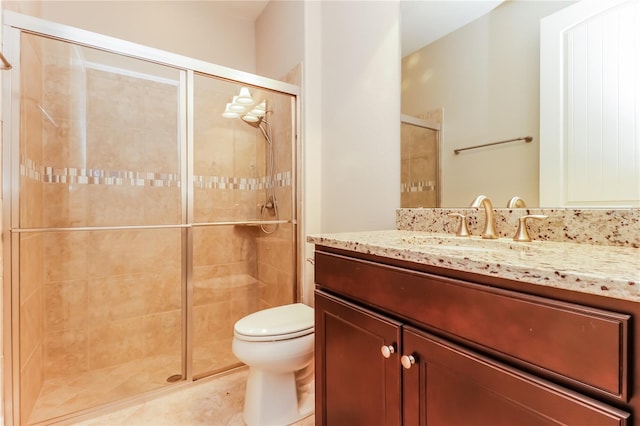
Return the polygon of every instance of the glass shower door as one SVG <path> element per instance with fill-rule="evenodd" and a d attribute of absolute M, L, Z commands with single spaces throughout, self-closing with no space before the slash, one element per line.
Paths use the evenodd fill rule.
<path fill-rule="evenodd" d="M 246 77 L 267 87 L 244 85 L 262 105 L 263 120 L 244 121 L 222 117 L 225 106 L 241 89 L 229 69 L 129 43 L 55 24 L 7 13 L 4 28 L 13 66 L 3 98 L 4 141 L 3 150 L 3 188 L 5 307 L 5 330 L 10 330 L 7 379 L 11 405 L 6 418 L 18 425 L 61 421 L 155 391 L 181 381 L 191 381 L 241 365 L 231 351 L 234 321 L 258 309 L 290 303 L 296 299 L 296 121 L 296 88 L 290 84 Z"/>
<path fill-rule="evenodd" d="M 168 377 L 184 378 L 183 346 L 184 247 L 186 239 L 184 209 L 181 127 L 184 71 L 32 34 L 21 33 L 19 86 L 20 118 L 19 153 L 12 159 L 13 177 L 19 176 L 19 191 L 12 203 L 19 206 L 12 216 L 12 255 L 20 261 L 12 273 L 13 293 L 19 295 L 19 320 L 13 331 L 20 343 L 19 354 L 13 356 L 19 378 L 20 425 L 40 422 L 169 385 Z"/>
<path fill-rule="evenodd" d="M 401 121 L 401 207 L 405 208 L 428 207 L 438 207 L 440 200 L 440 181 L 439 158 L 440 131 L 434 128 L 429 127 L 428 123 L 414 118 L 411 122 Z"/>
<path fill-rule="evenodd" d="M 203 74 L 194 73 L 193 153 L 193 280 L 193 375 L 196 379 L 240 364 L 232 352 L 233 326 L 237 320 L 257 310 L 294 302 L 296 288 L 295 234 L 294 213 L 295 140 L 293 129 L 295 104 L 292 95 L 241 84 Z M 236 105 L 239 114 L 229 114 L 226 107 L 241 93 L 250 95 L 252 99 L 243 109 Z M 256 114 L 245 121 L 241 117 L 247 114 Z"/>

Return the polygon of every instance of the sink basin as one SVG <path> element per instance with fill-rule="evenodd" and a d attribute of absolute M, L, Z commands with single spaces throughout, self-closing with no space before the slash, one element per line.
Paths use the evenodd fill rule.
<path fill-rule="evenodd" d="M 480 237 L 460 237 L 445 235 L 432 234 L 430 235 L 416 235 L 401 237 L 401 243 L 419 247 L 421 246 L 435 248 L 442 250 L 471 251 L 478 252 L 482 251 L 489 252 L 495 252 L 509 250 L 524 252 L 532 250 L 532 245 L 527 243 L 522 243 L 516 242 L 510 239 L 483 239 Z"/>

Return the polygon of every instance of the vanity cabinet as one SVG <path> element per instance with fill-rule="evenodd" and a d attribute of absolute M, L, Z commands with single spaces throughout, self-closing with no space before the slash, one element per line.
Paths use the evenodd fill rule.
<path fill-rule="evenodd" d="M 638 402 L 630 364 L 636 353 L 631 324 L 632 314 L 513 290 L 499 280 L 493 280 L 496 285 L 448 276 L 447 270 L 422 271 L 418 265 L 400 262 L 385 265 L 384 260 L 318 246 L 316 253 L 316 290 L 315 294 L 316 336 L 316 420 L 318 425 L 411 425 L 452 426 L 547 425 L 630 425 Z"/>
<path fill-rule="evenodd" d="M 316 325 L 316 367 L 321 364 L 323 397 L 317 401 L 322 407 L 316 407 L 316 420 L 318 425 L 400 425 L 402 416 L 401 403 L 402 392 L 399 356 L 395 350 L 401 340 L 401 323 L 324 294 L 317 293 L 315 299 Z M 379 349 L 384 345 L 394 346 L 394 352 L 386 359 Z"/>

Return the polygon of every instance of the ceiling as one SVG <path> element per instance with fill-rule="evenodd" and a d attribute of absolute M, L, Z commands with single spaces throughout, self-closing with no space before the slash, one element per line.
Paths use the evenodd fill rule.
<path fill-rule="evenodd" d="M 400 0 L 401 16 L 401 49 L 403 57 L 478 18 L 499 5 L 505 0 Z M 223 6 L 229 13 L 255 21 L 267 5 L 269 0 L 233 0 L 229 1 L 216 1 L 219 5 Z M 354 0 L 341 0 L 345 1 L 356 1 Z"/>
<path fill-rule="evenodd" d="M 260 15 L 270 0 L 209 0 L 215 2 L 216 6 L 221 7 L 225 13 L 255 21 Z"/>
<path fill-rule="evenodd" d="M 400 0 L 401 16 L 401 49 L 403 57 L 429 44 L 447 34 L 471 22 L 490 11 L 503 2 L 503 0 L 421 0 Z"/>

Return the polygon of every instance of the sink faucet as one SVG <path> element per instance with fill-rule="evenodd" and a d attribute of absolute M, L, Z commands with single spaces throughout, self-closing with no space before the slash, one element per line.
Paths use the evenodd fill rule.
<path fill-rule="evenodd" d="M 527 208 L 526 204 L 523 199 L 518 196 L 515 196 L 511 198 L 507 204 L 507 208 Z"/>
<path fill-rule="evenodd" d="M 493 208 L 492 204 L 489 198 L 483 195 L 479 195 L 472 203 L 469 207 L 473 207 L 477 208 L 482 206 L 484 208 L 485 216 L 485 220 L 484 229 L 481 236 L 485 239 L 494 239 L 498 238 L 495 229 L 495 220 Z"/>

